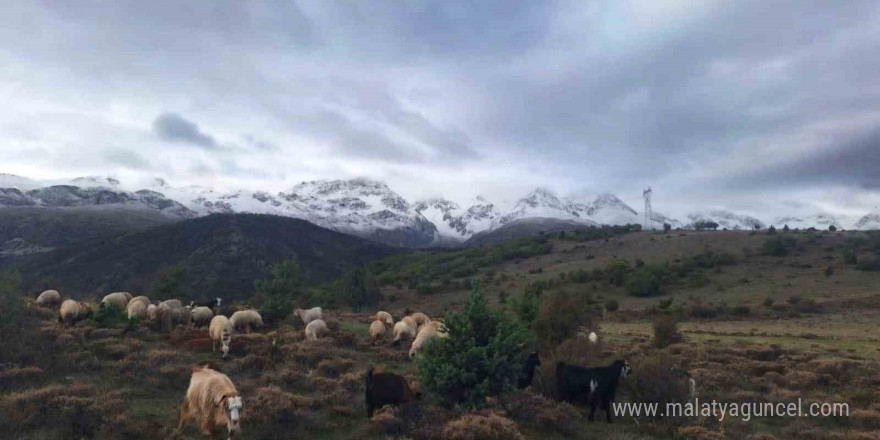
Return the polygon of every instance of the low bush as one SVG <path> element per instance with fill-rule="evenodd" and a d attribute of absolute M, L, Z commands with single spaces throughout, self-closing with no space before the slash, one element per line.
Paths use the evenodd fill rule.
<path fill-rule="evenodd" d="M 534 327 L 535 332 L 539 340 L 544 344 L 552 347 L 575 335 L 580 328 L 584 327 L 592 329 L 595 325 L 596 318 L 594 309 L 590 307 L 591 296 L 587 294 L 578 294 L 562 289 L 555 292 L 543 301 L 538 318 Z"/>
<path fill-rule="evenodd" d="M 485 415 L 479 414 L 467 414 L 460 418 L 449 422 L 443 427 L 442 436 L 442 440 L 523 440 L 524 438 L 520 432 L 516 423 L 508 419 L 497 413 L 492 412 Z"/>
<path fill-rule="evenodd" d="M 619 308 L 619 302 L 615 299 L 610 299 L 605 302 L 605 307 L 608 312 L 613 312 L 618 310 Z"/>
<path fill-rule="evenodd" d="M 652 342 L 655 347 L 662 348 L 682 341 L 682 337 L 678 330 L 677 324 L 679 319 L 672 315 L 662 315 L 657 317 L 652 321 L 653 337 Z"/>

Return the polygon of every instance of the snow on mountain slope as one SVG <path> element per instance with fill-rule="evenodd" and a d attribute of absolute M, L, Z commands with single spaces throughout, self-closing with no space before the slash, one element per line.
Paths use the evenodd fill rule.
<path fill-rule="evenodd" d="M 860 230 L 880 230 L 880 208 L 878 210 L 867 214 L 862 217 L 855 223 L 854 228 Z"/>
<path fill-rule="evenodd" d="M 501 215 L 495 204 L 481 196 L 477 196 L 466 210 L 454 202 L 444 199 L 431 199 L 419 202 L 414 205 L 416 211 L 437 227 L 438 240 L 449 239 L 457 241 L 463 241 L 478 233 L 490 229 L 493 221 Z"/>
<path fill-rule="evenodd" d="M 688 228 L 693 228 L 695 223 L 699 221 L 713 221 L 719 224 L 720 228 L 724 228 L 734 230 L 748 230 L 753 229 L 756 225 L 761 228 L 765 228 L 765 224 L 756 218 L 746 215 L 736 214 L 732 212 L 723 210 L 712 210 L 714 211 L 704 212 L 692 213 L 687 216 L 690 221 L 685 227 Z"/>
<path fill-rule="evenodd" d="M 830 214 L 824 213 L 818 213 L 813 215 L 801 216 L 791 216 L 777 217 L 772 224 L 777 228 L 781 228 L 786 225 L 792 229 L 807 229 L 811 227 L 821 230 L 827 230 L 832 224 L 837 228 L 841 228 L 841 223 Z"/>
<path fill-rule="evenodd" d="M 492 221 L 490 229 L 495 229 L 514 221 L 529 218 L 549 218 L 576 221 L 588 225 L 597 225 L 594 221 L 585 218 L 585 214 L 592 207 L 585 205 L 579 205 L 560 198 L 546 189 L 538 188 L 516 202 L 508 212 Z"/>

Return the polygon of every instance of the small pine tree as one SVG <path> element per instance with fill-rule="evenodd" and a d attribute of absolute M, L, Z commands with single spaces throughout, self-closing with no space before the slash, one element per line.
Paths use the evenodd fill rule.
<path fill-rule="evenodd" d="M 664 231 L 668 233 L 672 229 L 672 225 L 668 223 L 664 223 L 663 225 Z"/>
<path fill-rule="evenodd" d="M 365 307 L 372 306 L 378 303 L 381 298 L 380 290 L 376 279 L 370 272 L 363 268 L 357 268 L 345 274 L 340 281 L 342 283 L 337 290 L 341 295 L 343 300 L 351 306 L 352 310 L 356 312 Z"/>
<path fill-rule="evenodd" d="M 783 228 L 784 233 L 785 232 L 789 232 L 790 230 L 789 226 L 786 223 Z"/>
<path fill-rule="evenodd" d="M 833 224 L 829 226 L 829 231 L 833 232 L 837 231 L 837 227 Z"/>
<path fill-rule="evenodd" d="M 475 286 L 462 312 L 450 314 L 445 323 L 449 338 L 434 338 L 422 348 L 422 356 L 418 362 L 418 374 L 422 389 L 441 403 L 448 405 L 459 403 L 470 407 L 481 406 L 486 403 L 486 397 L 505 393 L 514 389 L 521 372 L 524 355 L 522 347 L 526 341 L 526 332 L 523 326 L 515 320 L 497 311 L 490 309 L 483 293 Z"/>
<path fill-rule="evenodd" d="M 768 229 L 768 235 L 771 235 L 776 234 L 776 229 L 772 224 Z"/>
<path fill-rule="evenodd" d="M 298 261 L 290 258 L 272 266 L 268 276 L 263 280 L 255 281 L 256 292 L 263 298 L 263 304 L 260 312 L 265 321 L 276 322 L 282 320 L 292 312 L 292 301 L 305 293 L 305 286 Z"/>

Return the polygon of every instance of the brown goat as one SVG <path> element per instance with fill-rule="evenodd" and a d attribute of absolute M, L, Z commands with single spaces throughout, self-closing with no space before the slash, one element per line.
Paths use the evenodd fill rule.
<path fill-rule="evenodd" d="M 371 367 L 367 373 L 365 378 L 366 386 L 365 397 L 368 417 L 372 418 L 374 410 L 388 404 L 396 406 L 417 400 L 421 397 L 421 393 L 417 393 L 413 392 L 405 378 L 396 374 L 390 373 L 374 373 Z"/>
<path fill-rule="evenodd" d="M 242 405 L 241 397 L 229 377 L 206 366 L 193 368 L 190 384 L 182 403 L 178 428 L 181 429 L 186 421 L 190 419 L 197 423 L 202 434 L 211 435 L 211 428 L 226 425 L 229 439 L 240 433 L 240 421 Z"/>

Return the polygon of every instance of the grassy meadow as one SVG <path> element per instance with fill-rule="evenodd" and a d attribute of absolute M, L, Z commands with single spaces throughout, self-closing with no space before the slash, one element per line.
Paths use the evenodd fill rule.
<path fill-rule="evenodd" d="M 880 439 L 880 273 L 870 265 L 880 252 L 878 236 L 854 232 L 809 232 L 673 231 L 614 233 L 597 236 L 569 233 L 470 250 L 422 251 L 393 256 L 367 265 L 381 283 L 382 300 L 368 311 L 328 310 L 331 337 L 314 342 L 304 341 L 302 327 L 291 318 L 274 327 L 234 337 L 228 362 L 213 352 L 207 330 L 181 327 L 163 333 L 147 324 L 122 324 L 103 329 L 85 321 L 68 328 L 56 322 L 57 310 L 32 306 L 38 292 L 20 292 L 21 304 L 14 316 L 0 311 L 6 335 L 0 342 L 0 437 L 14 439 L 201 439 L 194 427 L 177 431 L 178 410 L 193 366 L 209 363 L 230 376 L 244 398 L 243 438 L 252 439 L 673 439 Z M 475 280 L 494 306 L 516 316 L 518 306 L 531 291 L 542 306 L 561 291 L 582 299 L 593 317 L 580 322 L 578 330 L 551 344 L 537 333 L 532 347 L 540 350 L 542 361 L 531 388 L 491 399 L 485 408 L 442 407 L 427 397 L 417 404 L 381 410 L 370 421 L 364 405 L 364 374 L 368 367 L 403 374 L 418 388 L 417 365 L 407 357 L 408 344 L 390 347 L 390 338 L 374 345 L 369 342 L 368 327 L 374 310 L 388 310 L 397 320 L 410 310 L 440 318 L 462 307 Z M 634 369 L 633 376 L 621 381 L 617 401 L 680 395 L 659 391 L 671 369 L 686 370 L 697 384 L 696 397 L 727 402 L 841 402 L 849 404 L 849 417 L 754 418 L 747 422 L 733 418 L 617 418 L 613 424 L 586 421 L 586 409 L 555 401 L 553 368 L 557 360 L 589 366 L 604 366 L 616 359 L 627 359 Z M 678 321 L 670 344 L 656 342 L 653 323 L 661 316 Z M 590 344 L 581 333 L 596 330 L 599 344 Z"/>

